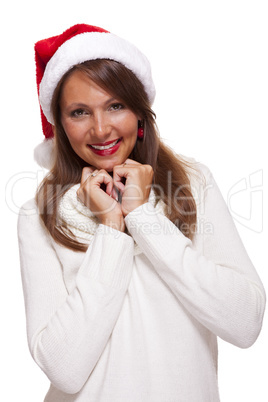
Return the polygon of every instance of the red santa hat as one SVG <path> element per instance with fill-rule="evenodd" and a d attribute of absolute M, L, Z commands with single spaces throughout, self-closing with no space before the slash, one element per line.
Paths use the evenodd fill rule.
<path fill-rule="evenodd" d="M 134 45 L 123 39 L 101 28 L 84 24 L 77 24 L 59 35 L 39 41 L 35 45 L 36 79 L 41 111 L 42 126 L 45 139 L 35 150 L 35 158 L 38 164 L 44 167 L 48 168 L 52 167 L 53 161 L 53 150 L 54 146 L 52 126 L 53 124 L 53 117 L 51 111 L 51 103 L 54 91 L 62 76 L 75 65 L 88 60 L 103 59 L 110 59 L 122 63 L 136 75 L 142 83 L 148 96 L 150 102 L 152 105 L 155 95 L 155 90 L 152 78 L 150 64 L 148 60 Z"/>

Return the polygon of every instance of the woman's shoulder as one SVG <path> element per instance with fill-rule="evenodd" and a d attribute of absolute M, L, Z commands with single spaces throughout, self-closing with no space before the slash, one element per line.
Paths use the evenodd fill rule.
<path fill-rule="evenodd" d="M 37 226 L 41 225 L 40 217 L 38 207 L 34 198 L 32 198 L 24 203 L 20 208 L 18 216 L 18 229 L 22 228 L 26 225 L 30 225 Z"/>
<path fill-rule="evenodd" d="M 196 183 L 206 185 L 207 181 L 209 181 L 212 175 L 212 174 L 208 166 L 194 158 L 179 154 L 177 156 L 179 160 L 183 163 L 187 171 L 187 172 L 191 185 L 198 184 Z"/>
<path fill-rule="evenodd" d="M 35 198 L 31 198 L 31 199 L 25 202 L 24 203 L 20 208 L 20 213 L 23 213 L 27 215 L 31 215 L 31 212 L 36 211 L 38 210 Z"/>

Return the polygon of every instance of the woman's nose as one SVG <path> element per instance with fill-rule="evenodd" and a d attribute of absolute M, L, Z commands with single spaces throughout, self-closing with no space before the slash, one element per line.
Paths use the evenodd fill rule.
<path fill-rule="evenodd" d="M 102 113 L 98 113 L 94 115 L 93 122 L 91 129 L 91 134 L 100 139 L 103 138 L 105 138 L 109 136 L 111 131 L 111 126 L 107 117 Z"/>

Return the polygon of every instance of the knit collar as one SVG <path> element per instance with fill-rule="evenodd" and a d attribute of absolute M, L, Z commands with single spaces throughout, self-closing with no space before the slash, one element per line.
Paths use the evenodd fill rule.
<path fill-rule="evenodd" d="M 86 243 L 86 244 L 90 244 L 97 229 L 99 225 L 99 222 L 96 216 L 92 213 L 90 209 L 85 206 L 77 197 L 77 191 L 81 184 L 76 184 L 69 189 L 64 195 L 61 199 L 59 205 L 59 217 L 62 223 L 75 235 L 77 239 Z M 162 202 L 158 202 L 156 206 L 156 197 L 155 192 L 151 190 L 148 202 L 152 204 L 160 213 L 164 213 L 164 208 Z M 138 254 L 140 252 L 136 244 L 135 247 L 135 254 Z"/>

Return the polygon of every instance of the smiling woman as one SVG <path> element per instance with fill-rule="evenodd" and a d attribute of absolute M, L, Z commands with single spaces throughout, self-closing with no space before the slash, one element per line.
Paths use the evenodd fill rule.
<path fill-rule="evenodd" d="M 114 166 L 121 164 L 126 160 L 131 153 L 136 143 L 139 117 L 135 115 L 129 107 L 125 106 L 86 76 L 81 71 L 74 71 L 63 84 L 60 97 L 61 124 L 67 136 L 71 146 L 78 156 L 90 165 L 98 169 L 102 168 L 111 173 Z"/>
<path fill-rule="evenodd" d="M 85 250 L 85 245 L 78 241 L 73 235 L 59 220 L 57 205 L 62 196 L 72 185 L 81 181 L 82 169 L 102 169 L 112 176 L 116 167 L 125 162 L 127 158 L 140 163 L 140 170 L 154 170 L 154 186 L 157 197 L 169 204 L 168 217 L 189 237 L 193 236 L 196 217 L 194 201 L 189 183 L 189 179 L 186 169 L 190 164 L 178 157 L 160 141 L 155 125 L 154 114 L 150 106 L 150 102 L 144 86 L 134 73 L 125 66 L 115 60 L 99 59 L 76 64 L 61 77 L 53 93 L 51 104 L 53 127 L 55 135 L 54 159 L 51 168 L 51 173 L 44 181 L 37 195 L 37 203 L 42 212 L 41 217 L 54 239 L 68 247 L 80 250 Z M 128 197 L 135 197 L 138 201 L 132 204 L 136 207 L 146 201 L 138 189 L 138 184 L 128 177 Z M 108 226 L 125 228 L 125 224 L 116 216 L 116 223 L 109 213 L 109 223 L 104 219 Z M 166 176 L 162 174 L 168 161 L 173 182 L 168 183 Z M 99 183 L 100 188 L 106 188 L 106 194 L 108 177 L 105 173 L 102 177 L 107 183 Z M 112 191 L 115 195 L 118 187 L 126 179 L 122 177 Z M 116 146 L 106 149 L 97 149 L 107 147 L 110 141 L 117 142 Z M 93 202 L 91 198 L 87 203 L 88 208 L 91 202 L 91 210 Z M 174 195 L 180 193 L 179 197 L 175 196 L 170 197 L 170 190 Z M 150 185 L 145 180 L 144 187 Z M 129 194 L 130 186 L 134 193 Z M 100 192 L 101 200 L 105 194 Z M 94 210 L 95 214 L 99 213 L 100 218 L 100 211 Z M 109 206 L 112 201 L 107 199 Z M 121 197 L 118 193 L 115 198 Z M 129 212 L 129 208 L 124 209 Z"/>
<path fill-rule="evenodd" d="M 131 44 L 100 28 L 86 25 L 76 25 L 60 35 L 38 42 L 36 46 L 37 81 L 45 140 L 36 153 L 37 160 L 46 153 L 49 171 L 37 192 L 36 197 L 22 207 L 18 225 L 22 275 L 25 299 L 28 341 L 33 358 L 51 381 L 51 386 L 45 398 L 45 402 L 118 402 L 122 401 L 133 402 L 197 402 L 219 401 L 217 378 L 217 337 L 243 348 L 251 346 L 257 338 L 261 328 L 265 304 L 265 292 L 257 273 L 247 255 L 209 168 L 197 162 L 177 155 L 163 143 L 156 128 L 155 115 L 151 108 L 155 94 L 149 62 L 142 53 Z"/>

